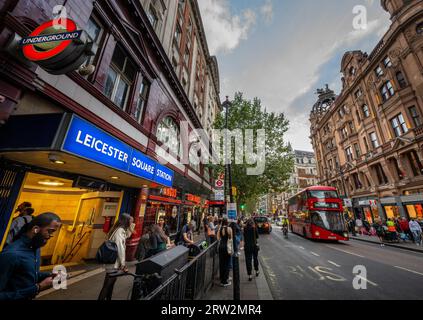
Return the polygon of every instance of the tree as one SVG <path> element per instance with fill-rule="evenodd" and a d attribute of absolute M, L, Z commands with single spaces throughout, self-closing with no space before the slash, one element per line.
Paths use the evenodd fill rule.
<path fill-rule="evenodd" d="M 242 93 L 236 93 L 234 100 L 231 104 L 228 117 L 228 129 L 232 131 L 237 129 L 241 129 L 245 138 L 245 130 L 250 129 L 256 130 L 263 129 L 266 131 L 265 169 L 263 174 L 259 175 L 247 175 L 247 168 L 251 167 L 244 162 L 243 164 L 235 164 L 233 156 L 232 163 L 232 184 L 238 188 L 238 203 L 246 203 L 257 200 L 261 196 L 273 192 L 283 192 L 288 186 L 288 180 L 293 170 L 294 160 L 291 145 L 284 141 L 284 136 L 289 128 L 289 122 L 283 113 L 270 113 L 261 105 L 261 101 L 257 98 L 251 101 L 244 99 Z M 217 116 L 214 126 L 215 129 L 225 130 L 225 112 Z M 223 172 L 225 167 L 221 164 L 213 169 Z M 256 138 L 254 144 L 254 149 L 256 149 L 257 143 Z M 233 149 L 236 142 L 232 141 Z"/>

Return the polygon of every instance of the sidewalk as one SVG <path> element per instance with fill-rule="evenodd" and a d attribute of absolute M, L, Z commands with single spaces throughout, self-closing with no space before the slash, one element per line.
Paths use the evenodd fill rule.
<path fill-rule="evenodd" d="M 419 246 L 418 246 L 412 242 L 409 241 L 405 243 L 401 241 L 400 243 L 394 243 L 384 242 L 385 247 L 386 246 L 393 247 L 402 249 L 416 252 L 423 253 L 423 247 Z M 355 236 L 350 235 L 350 238 L 354 240 L 366 242 L 375 244 L 380 245 L 380 241 L 379 241 L 378 237 L 365 235 Z"/>
<path fill-rule="evenodd" d="M 263 300 L 273 300 L 273 298 L 262 267 L 260 265 L 260 274 L 257 278 L 253 275 L 253 281 L 248 281 L 248 276 L 246 271 L 245 260 L 245 256 L 242 250 L 239 258 L 240 276 L 240 283 L 241 299 L 242 301 Z M 233 284 L 226 288 L 220 286 L 219 276 L 217 273 L 214 285 L 208 293 L 204 299 L 205 300 L 222 300 L 226 301 L 233 300 Z M 234 274 L 231 274 L 232 279 Z"/>

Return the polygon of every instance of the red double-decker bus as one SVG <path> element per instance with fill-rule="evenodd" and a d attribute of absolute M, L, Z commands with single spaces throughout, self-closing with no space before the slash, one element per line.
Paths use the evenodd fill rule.
<path fill-rule="evenodd" d="M 291 231 L 310 239 L 344 241 L 349 241 L 349 236 L 348 231 L 343 214 L 343 202 L 340 198 L 335 188 L 318 186 L 314 187 L 309 187 L 288 200 L 288 213 Z"/>

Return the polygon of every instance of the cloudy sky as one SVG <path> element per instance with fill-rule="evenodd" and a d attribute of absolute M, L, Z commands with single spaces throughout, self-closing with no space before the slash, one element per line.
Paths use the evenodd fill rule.
<path fill-rule="evenodd" d="M 235 92 L 240 91 L 248 98 L 259 97 L 268 110 L 285 113 L 292 125 L 287 138 L 296 149 L 313 151 L 309 139 L 309 114 L 316 99 L 315 90 L 327 84 L 339 94 L 341 86 L 340 64 L 343 54 L 349 50 L 360 50 L 370 53 L 390 25 L 389 16 L 382 8 L 378 0 L 198 0 L 206 32 L 211 53 L 218 56 L 221 81 L 221 97 L 228 95 L 232 97 Z M 354 19 L 357 15 L 352 12 L 357 5 L 365 6 L 367 13 L 367 29 L 355 30 L 353 26 Z"/>

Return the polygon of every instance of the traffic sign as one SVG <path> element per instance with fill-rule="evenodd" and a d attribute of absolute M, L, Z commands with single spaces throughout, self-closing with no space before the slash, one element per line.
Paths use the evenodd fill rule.
<path fill-rule="evenodd" d="M 215 186 L 218 188 L 222 188 L 224 185 L 224 181 L 219 179 L 220 180 L 216 180 Z"/>

